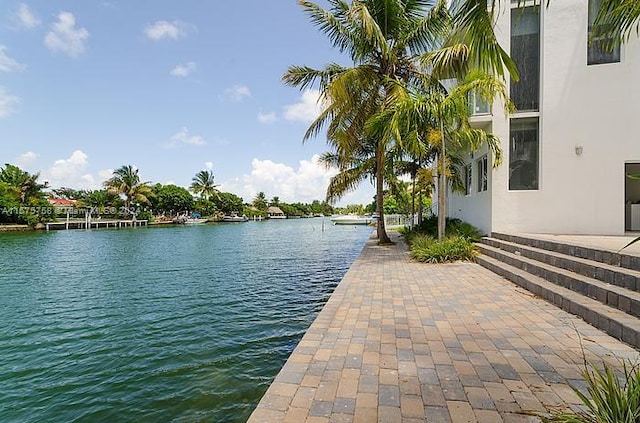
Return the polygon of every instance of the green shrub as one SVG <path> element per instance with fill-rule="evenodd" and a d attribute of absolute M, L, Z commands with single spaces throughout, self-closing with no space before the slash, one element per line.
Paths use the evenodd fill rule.
<path fill-rule="evenodd" d="M 421 262 L 434 263 L 439 263 L 452 262 L 460 260 L 472 261 L 477 254 L 475 245 L 470 239 L 460 236 L 452 236 L 440 241 L 428 236 L 422 235 L 415 235 L 411 237 L 410 250 L 412 257 Z"/>
<path fill-rule="evenodd" d="M 459 237 L 467 239 L 468 241 L 475 242 L 479 241 L 482 236 L 482 234 L 477 228 L 470 224 L 459 219 L 447 219 L 445 237 Z M 412 245 L 414 238 L 426 236 L 432 238 L 437 238 L 438 234 L 437 227 L 437 216 L 433 216 L 427 219 L 426 219 L 419 225 L 410 230 L 405 227 L 401 232 L 409 245 Z"/>
<path fill-rule="evenodd" d="M 640 423 L 640 367 L 624 362 L 623 369 L 623 377 L 622 381 L 611 367 L 605 364 L 602 370 L 593 365 L 582 373 L 587 385 L 588 396 L 575 389 L 576 394 L 584 405 L 587 411 L 579 413 L 568 413 L 556 414 L 549 418 L 542 419 L 546 422 L 579 423 Z"/>

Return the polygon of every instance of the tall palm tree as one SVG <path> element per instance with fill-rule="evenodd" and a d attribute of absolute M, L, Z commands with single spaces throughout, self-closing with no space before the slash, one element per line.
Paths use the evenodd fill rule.
<path fill-rule="evenodd" d="M 192 179 L 192 183 L 190 186 L 191 191 L 202 196 L 205 200 L 213 197 L 219 198 L 218 193 L 217 186 L 214 182 L 214 176 L 212 171 L 206 170 L 202 170 L 197 173 Z"/>
<path fill-rule="evenodd" d="M 377 231 L 379 243 L 391 243 L 384 226 L 383 207 L 384 176 L 383 172 L 386 154 L 392 146 L 392 140 L 364 136 L 364 128 L 367 121 L 382 109 L 388 90 L 389 82 L 401 78 L 408 80 L 416 73 L 415 61 L 411 60 L 412 53 L 417 54 L 423 46 L 432 44 L 434 36 L 433 29 L 442 27 L 446 15 L 443 1 L 429 14 L 426 8 L 433 5 L 430 1 L 370 0 L 353 0 L 350 4 L 342 0 L 329 0 L 330 8 L 326 10 L 309 1 L 298 1 L 316 26 L 327 35 L 333 45 L 350 56 L 354 63 L 351 68 L 332 64 L 320 70 L 302 66 L 291 66 L 283 77 L 287 84 L 304 88 L 316 84 L 320 85 L 321 97 L 327 107 L 305 134 L 305 140 L 317 134 L 327 124 L 327 138 L 335 151 L 334 158 L 341 162 L 342 170 L 350 168 L 354 161 L 360 166 L 367 164 L 375 176 L 376 196 L 376 211 L 380 214 Z M 355 188 L 352 177 L 337 185 L 350 189 Z M 372 152 L 372 157 L 365 159 L 361 154 L 366 151 Z M 357 145 L 364 140 L 368 144 L 366 149 Z M 353 176 L 353 171 L 342 175 Z"/>
<path fill-rule="evenodd" d="M 152 188 L 148 182 L 141 182 L 138 169 L 131 165 L 124 165 L 113 172 L 113 176 L 103 183 L 109 194 L 115 195 L 124 196 L 125 208 L 135 215 L 130 209 L 133 204 L 140 203 L 151 204 L 149 198 L 153 195 Z"/>

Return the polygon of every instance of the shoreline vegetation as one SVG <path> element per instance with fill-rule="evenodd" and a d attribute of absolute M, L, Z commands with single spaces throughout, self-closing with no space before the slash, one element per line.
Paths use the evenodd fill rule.
<path fill-rule="evenodd" d="M 213 173 L 209 170 L 198 171 L 188 189 L 177 185 L 146 182 L 142 181 L 138 169 L 130 165 L 123 166 L 114 171 L 112 177 L 103 183 L 103 189 L 83 190 L 66 187 L 53 188 L 46 182 L 41 182 L 39 173 L 32 174 L 14 165 L 8 163 L 0 169 L 0 232 L 8 232 L 46 229 L 48 223 L 55 223 L 56 229 L 68 222 L 75 226 L 89 222 L 119 222 L 144 221 L 151 226 L 176 224 L 175 220 L 190 218 L 206 219 L 210 222 L 222 221 L 225 216 L 245 216 L 249 220 L 265 220 L 271 218 L 302 218 L 342 214 L 371 215 L 376 209 L 375 196 L 369 205 L 355 204 L 337 208 L 326 201 L 315 200 L 309 203 L 296 202 L 286 203 L 277 196 L 269 197 L 263 192 L 258 192 L 250 202 L 235 194 L 218 190 Z M 415 190 L 406 184 L 384 192 L 384 213 L 410 215 L 416 207 Z M 431 198 L 426 194 L 418 199 L 417 208 L 428 210 L 431 206 Z"/>

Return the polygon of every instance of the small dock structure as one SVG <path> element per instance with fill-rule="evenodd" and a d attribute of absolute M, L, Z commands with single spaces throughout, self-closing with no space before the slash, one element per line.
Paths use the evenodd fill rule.
<path fill-rule="evenodd" d="M 45 225 L 47 231 L 52 230 L 84 229 L 115 228 L 137 227 L 148 226 L 148 220 L 83 220 L 81 221 L 46 222 Z"/>

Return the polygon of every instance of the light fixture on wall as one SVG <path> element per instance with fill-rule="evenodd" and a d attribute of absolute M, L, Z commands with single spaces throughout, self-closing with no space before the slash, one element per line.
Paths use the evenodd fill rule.
<path fill-rule="evenodd" d="M 579 145 L 576 145 L 575 148 L 575 154 L 578 156 L 582 155 L 583 151 L 583 146 Z"/>

